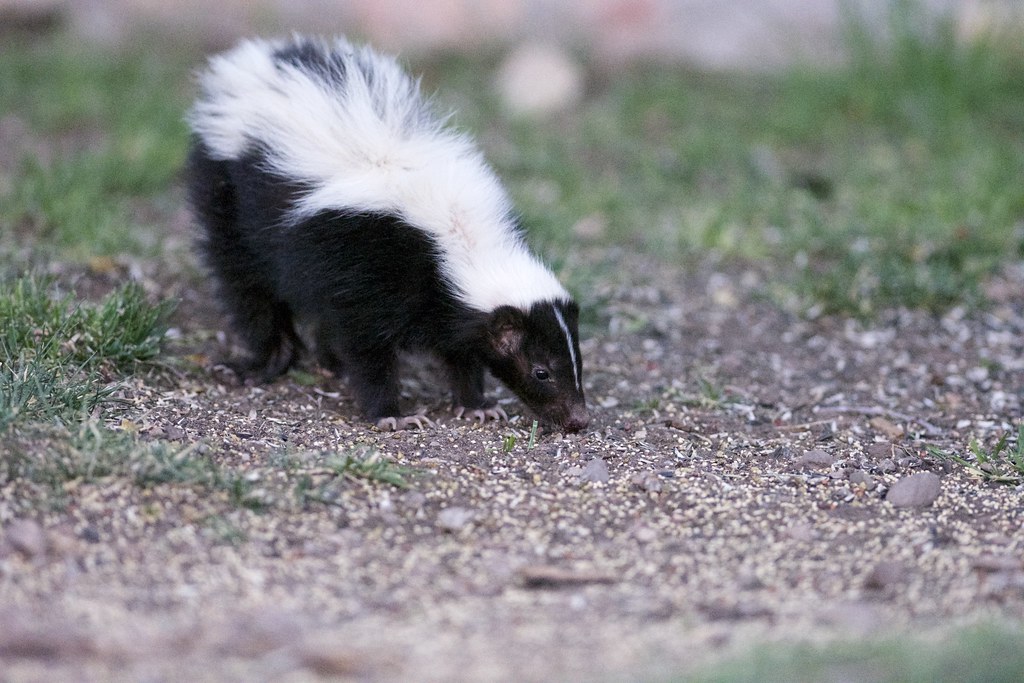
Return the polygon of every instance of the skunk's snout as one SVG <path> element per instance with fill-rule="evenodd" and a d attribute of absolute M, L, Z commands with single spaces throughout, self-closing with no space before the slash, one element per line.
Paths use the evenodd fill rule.
<path fill-rule="evenodd" d="M 588 426 L 590 418 L 585 406 L 579 405 L 571 408 L 568 417 L 562 424 L 562 428 L 568 432 L 580 432 Z"/>

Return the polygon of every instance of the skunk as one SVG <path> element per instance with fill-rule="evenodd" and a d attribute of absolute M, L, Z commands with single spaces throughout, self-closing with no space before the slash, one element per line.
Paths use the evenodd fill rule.
<path fill-rule="evenodd" d="M 243 382 L 269 382 L 289 369 L 305 346 L 295 326 L 310 329 L 319 364 L 339 377 L 346 374 L 362 411 L 381 428 L 400 429 L 432 423 L 422 414 L 399 416 L 397 362 L 401 352 L 420 350 L 437 355 L 448 371 L 455 414 L 481 420 L 508 418 L 484 393 L 485 368 L 511 389 L 546 425 L 577 432 L 588 425 L 578 334 L 578 306 L 549 269 L 529 251 L 505 190 L 472 141 L 444 126 L 412 78 L 392 58 L 345 41 L 297 37 L 281 41 L 249 40 L 211 59 L 199 76 L 200 94 L 188 117 L 194 135 L 187 166 L 189 200 L 202 231 L 198 244 L 233 329 L 251 356 L 229 366 Z"/>

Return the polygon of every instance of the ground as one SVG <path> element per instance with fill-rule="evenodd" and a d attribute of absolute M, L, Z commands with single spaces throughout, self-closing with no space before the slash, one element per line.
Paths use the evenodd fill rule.
<path fill-rule="evenodd" d="M 513 422 L 480 426 L 452 418 L 432 363 L 413 359 L 403 389 L 409 407 L 424 405 L 437 427 L 396 433 L 377 431 L 361 419 L 345 384 L 308 366 L 267 387 L 236 386 L 211 368 L 225 349 L 222 326 L 201 276 L 151 270 L 150 293 L 180 299 L 165 355 L 129 379 L 103 421 L 145 442 L 171 441 L 176 475 L 142 485 L 117 476 L 70 480 L 57 503 L 30 516 L 19 510 L 24 481 L 9 481 L 0 492 L 0 646 L 1 680 L 568 680 L 677 679 L 755 643 L 814 642 L 927 634 L 942 640 L 966 623 L 1018 625 L 1024 616 L 1024 538 L 1021 487 L 982 481 L 935 451 L 962 453 L 973 438 L 985 449 L 1020 420 L 1024 366 L 1024 272 L 1010 268 L 988 285 L 993 304 L 985 310 L 890 311 L 871 321 L 791 314 L 765 296 L 770 276 L 751 268 L 672 263 L 602 248 L 577 256 L 596 272 L 582 344 L 591 427 L 580 435 L 533 433 L 526 410 L 500 387 L 493 387 Z M 357 476 L 342 458 L 381 464 L 380 476 Z M 869 662 L 845 670 L 846 680 L 878 679 Z M 85 273 L 78 284 L 102 291 L 108 274 Z M 197 462 L 210 477 L 182 475 Z"/>

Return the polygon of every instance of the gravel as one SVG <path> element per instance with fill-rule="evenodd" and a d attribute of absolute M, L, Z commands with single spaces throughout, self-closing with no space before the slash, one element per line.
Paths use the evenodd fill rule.
<path fill-rule="evenodd" d="M 241 478 L 262 507 L 241 504 L 229 487 L 170 481 L 143 486 L 118 476 L 71 479 L 46 496 L 22 480 L 0 486 L 0 663 L 6 680 L 309 680 L 351 677 L 366 680 L 605 680 L 675 677 L 755 643 L 934 632 L 941 635 L 966 622 L 999 618 L 1018 625 L 1024 615 L 1024 516 L 1021 487 L 987 483 L 933 454 L 932 447 L 962 454 L 972 439 L 989 446 L 1020 419 L 1024 368 L 1024 301 L 1011 297 L 986 310 L 953 310 L 941 316 L 902 310 L 885 313 L 876 322 L 801 317 L 765 302 L 763 273 L 724 270 L 689 273 L 621 253 L 585 254 L 601 277 L 585 301 L 602 301 L 583 346 L 592 427 L 580 435 L 530 434 L 531 421 L 506 391 L 494 391 L 513 422 L 479 426 L 450 418 L 431 363 L 412 362 L 403 388 L 409 407 L 424 404 L 436 428 L 386 434 L 362 422 L 345 385 L 310 371 L 262 388 L 225 385 L 207 370 L 222 349 L 214 333 L 221 323 L 202 288 L 186 291 L 176 324 L 179 334 L 164 363 L 130 378 L 106 418 L 109 428 L 132 430 L 141 441 L 164 440 Z M 409 469 L 406 488 L 331 472 L 323 454 L 370 454 Z M 156 271 L 151 288 L 166 295 L 181 283 Z M 1024 274 L 1010 271 L 1006 290 L 1020 292 Z"/>

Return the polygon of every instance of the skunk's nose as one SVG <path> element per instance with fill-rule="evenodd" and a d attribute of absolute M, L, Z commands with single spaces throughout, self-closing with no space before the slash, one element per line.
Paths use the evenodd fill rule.
<path fill-rule="evenodd" d="M 589 416 L 585 407 L 580 406 L 572 408 L 569 415 L 562 426 L 566 432 L 578 432 L 586 428 L 589 423 Z"/>

